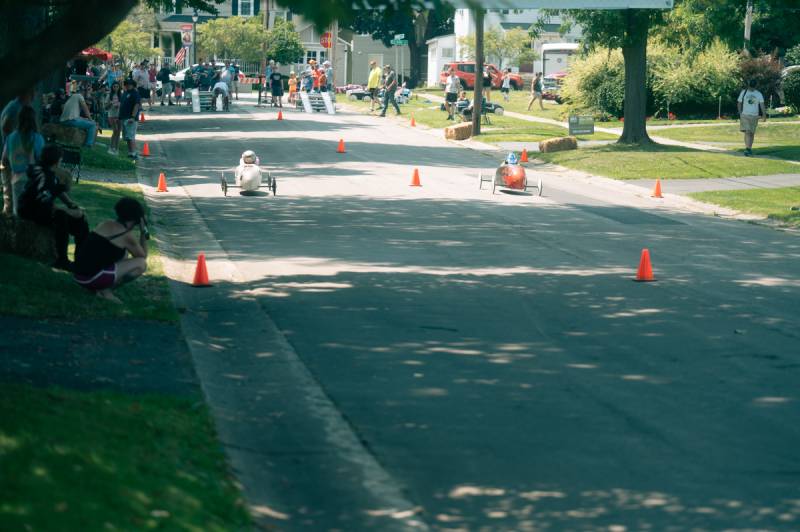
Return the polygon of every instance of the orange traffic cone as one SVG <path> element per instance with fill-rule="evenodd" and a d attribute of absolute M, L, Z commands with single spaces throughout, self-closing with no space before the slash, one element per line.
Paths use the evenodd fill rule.
<path fill-rule="evenodd" d="M 150 156 L 150 151 L 148 142 L 145 142 L 143 146 L 142 152 L 142 156 L 146 156 L 144 157 Z"/>
<path fill-rule="evenodd" d="M 142 112 L 140 113 L 139 122 L 145 122 L 145 119 L 144 112 Z"/>
<path fill-rule="evenodd" d="M 526 163 L 529 162 L 527 149 L 525 147 L 522 151 L 520 159 L 520 162 Z"/>
<path fill-rule="evenodd" d="M 660 179 L 657 179 L 656 182 L 652 196 L 652 197 L 657 198 L 663 198 L 662 194 L 661 189 Z"/>
<path fill-rule="evenodd" d="M 282 112 L 280 109 L 279 112 L 277 116 L 277 120 L 283 120 L 283 117 Z"/>
<path fill-rule="evenodd" d="M 411 117 L 410 126 L 413 127 L 417 126 L 416 125 L 416 123 L 412 112 Z"/>
<path fill-rule="evenodd" d="M 161 172 L 158 179 L 157 192 L 167 192 L 168 190 L 167 188 L 165 174 Z"/>
<path fill-rule="evenodd" d="M 420 180 L 419 172 L 417 168 L 415 168 L 413 173 L 412 180 L 410 186 L 416 187 L 420 187 L 422 186 Z"/>
<path fill-rule="evenodd" d="M 198 256 L 195 274 L 192 285 L 196 287 L 206 287 L 210 286 L 205 257 L 204 253 L 201 252 Z"/>
<path fill-rule="evenodd" d="M 337 149 L 337 153 L 345 153 L 345 147 L 343 139 L 340 139 L 338 145 Z"/>
<path fill-rule="evenodd" d="M 646 282 L 655 281 L 653 274 L 649 251 L 646 247 L 641 252 L 640 262 L 635 281 L 640 282 Z"/>

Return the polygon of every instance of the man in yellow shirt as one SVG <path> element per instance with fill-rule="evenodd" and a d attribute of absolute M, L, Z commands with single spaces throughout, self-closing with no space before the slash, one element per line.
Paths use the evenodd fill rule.
<path fill-rule="evenodd" d="M 371 99 L 370 112 L 374 111 L 374 105 L 377 100 L 378 87 L 380 86 L 382 71 L 380 67 L 378 67 L 376 61 L 370 61 L 370 69 L 367 87 Z"/>

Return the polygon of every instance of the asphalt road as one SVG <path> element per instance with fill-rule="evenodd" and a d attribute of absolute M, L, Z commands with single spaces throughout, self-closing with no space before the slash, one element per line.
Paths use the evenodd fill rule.
<path fill-rule="evenodd" d="M 251 458 L 263 466 L 265 475 L 248 479 L 248 461 L 233 459 L 252 501 L 264 496 L 262 522 L 279 529 L 598 530 L 797 530 L 800 526 L 800 304 L 800 242 L 795 235 L 751 224 L 665 209 L 653 201 L 546 172 L 544 197 L 478 191 L 477 171 L 494 167 L 496 160 L 393 120 L 343 114 L 333 117 L 287 112 L 281 123 L 270 110 L 233 115 L 153 115 L 147 127 L 173 182 L 183 184 L 184 201 L 176 197 L 174 220 L 162 212 L 163 228 L 187 250 L 200 247 L 184 224 L 201 219 L 237 275 L 183 302 L 204 310 L 194 331 L 210 328 L 208 311 L 228 316 L 226 340 L 196 340 L 217 350 L 212 364 L 227 364 L 227 381 L 205 383 L 227 447 L 237 451 L 236 430 L 226 428 L 238 408 L 251 408 L 261 439 Z M 339 451 L 314 448 L 313 424 L 292 399 L 303 392 L 287 385 L 279 370 L 237 367 L 237 355 L 270 357 L 265 337 L 273 336 L 302 363 L 305 381 L 322 393 L 368 462 L 380 488 L 354 476 L 347 467 L 329 467 Z M 234 167 L 244 149 L 254 149 L 278 178 L 278 197 L 221 196 L 218 172 Z M 409 510 L 387 526 L 370 497 L 401 498 Z M 632 282 L 643 247 L 650 248 L 657 283 Z M 260 370 L 274 387 L 243 407 Z M 408 187 L 414 166 L 420 169 L 423 188 Z M 336 154 L 337 139 L 345 138 L 347 154 Z M 273 486 L 253 487 L 266 478 L 276 479 Z"/>

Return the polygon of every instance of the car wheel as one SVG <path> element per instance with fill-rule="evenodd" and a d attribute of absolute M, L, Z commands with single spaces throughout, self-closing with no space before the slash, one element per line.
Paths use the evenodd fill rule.
<path fill-rule="evenodd" d="M 501 116 L 504 114 L 504 108 L 500 106 L 496 106 L 494 110 L 494 114 Z"/>
<path fill-rule="evenodd" d="M 521 85 L 515 81 L 512 81 L 511 84 L 512 89 L 516 91 L 518 91 L 522 89 Z"/>

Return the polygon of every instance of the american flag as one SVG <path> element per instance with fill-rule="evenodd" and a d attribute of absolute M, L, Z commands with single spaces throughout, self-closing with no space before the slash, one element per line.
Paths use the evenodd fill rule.
<path fill-rule="evenodd" d="M 175 57 L 175 63 L 177 64 L 183 62 L 186 56 L 186 48 L 182 47 L 178 52 Z"/>

